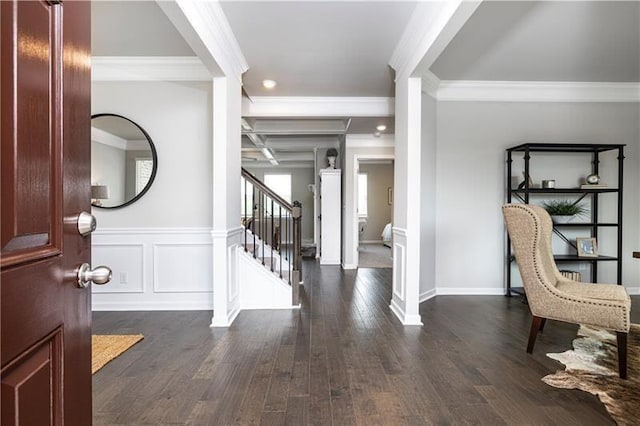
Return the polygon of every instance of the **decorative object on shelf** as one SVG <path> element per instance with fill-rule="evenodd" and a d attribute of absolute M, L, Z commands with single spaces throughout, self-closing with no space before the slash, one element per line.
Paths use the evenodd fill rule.
<path fill-rule="evenodd" d="M 336 169 L 335 165 L 336 159 L 338 155 L 338 151 L 334 148 L 329 148 L 327 151 L 327 159 L 329 164 L 329 168 L 332 169 Z"/>
<path fill-rule="evenodd" d="M 599 184 L 583 184 L 579 187 L 582 189 L 593 189 L 602 188 L 606 188 L 609 186 L 606 184 L 601 183 Z"/>
<path fill-rule="evenodd" d="M 580 272 L 576 271 L 566 270 L 560 270 L 559 272 L 565 277 L 569 279 L 570 280 L 580 282 L 581 280 L 581 276 Z"/>
<path fill-rule="evenodd" d="M 554 223 L 569 223 L 574 217 L 583 215 L 588 211 L 585 207 L 581 205 L 579 201 L 561 200 L 551 200 L 543 203 L 543 206 L 552 218 Z"/>
<path fill-rule="evenodd" d="M 524 171 L 522 172 L 525 179 L 526 180 L 524 180 L 518 184 L 518 189 L 522 189 L 525 188 L 525 184 L 528 180 L 528 184 L 529 188 L 533 188 L 534 186 L 533 179 L 532 181 L 531 177 Z"/>
<path fill-rule="evenodd" d="M 555 188 L 555 180 L 542 180 L 542 188 L 545 188 L 550 189 Z"/>
<path fill-rule="evenodd" d="M 585 178 L 585 183 L 580 186 L 581 189 L 587 189 L 604 188 L 608 187 L 607 184 L 602 183 L 600 178 L 599 175 L 594 173 L 589 175 Z"/>
<path fill-rule="evenodd" d="M 594 185 L 600 183 L 600 179 L 599 175 L 595 174 L 591 174 L 586 177 L 586 184 Z"/>
<path fill-rule="evenodd" d="M 577 237 L 576 241 L 578 256 L 581 257 L 598 257 L 598 251 L 596 238 L 585 238 Z"/>

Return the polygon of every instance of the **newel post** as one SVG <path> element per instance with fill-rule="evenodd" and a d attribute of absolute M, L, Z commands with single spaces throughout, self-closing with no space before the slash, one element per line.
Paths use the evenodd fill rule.
<path fill-rule="evenodd" d="M 301 280 L 301 228 L 302 206 L 299 201 L 294 201 L 292 209 L 293 227 L 293 265 L 291 285 L 292 285 L 292 305 L 299 305 L 299 287 Z"/>

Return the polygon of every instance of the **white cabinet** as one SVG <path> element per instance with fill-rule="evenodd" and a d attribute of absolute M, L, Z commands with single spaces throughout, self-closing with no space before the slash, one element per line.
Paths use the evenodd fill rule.
<path fill-rule="evenodd" d="M 337 169 L 324 169 L 320 171 L 321 218 L 320 237 L 320 265 L 339 265 L 341 262 L 341 170 Z"/>

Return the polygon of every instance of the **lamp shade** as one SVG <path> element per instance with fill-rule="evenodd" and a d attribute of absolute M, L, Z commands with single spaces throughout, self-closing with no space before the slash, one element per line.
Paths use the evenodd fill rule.
<path fill-rule="evenodd" d="M 91 197 L 94 199 L 108 199 L 109 197 L 109 189 L 107 185 L 92 185 L 91 190 Z"/>

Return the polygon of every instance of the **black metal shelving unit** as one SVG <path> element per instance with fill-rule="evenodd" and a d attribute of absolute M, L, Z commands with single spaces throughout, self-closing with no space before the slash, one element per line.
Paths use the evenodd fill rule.
<path fill-rule="evenodd" d="M 571 244 L 560 230 L 564 228 L 585 228 L 589 229 L 591 237 L 598 239 L 599 228 L 610 227 L 617 228 L 617 250 L 615 256 L 600 255 L 594 258 L 579 257 L 575 255 L 554 255 L 556 263 L 571 262 L 585 262 L 591 264 L 591 282 L 597 280 L 598 262 L 617 262 L 617 285 L 622 283 L 622 264 L 620 257 L 622 250 L 623 163 L 624 157 L 624 145 L 618 144 L 562 144 L 540 143 L 526 143 L 506 149 L 506 201 L 511 204 L 515 200 L 527 204 L 529 203 L 531 195 L 547 195 L 580 194 L 579 200 L 591 195 L 591 216 L 588 223 L 579 223 L 554 224 L 554 232 L 568 243 Z M 591 173 L 599 174 L 600 158 L 600 153 L 617 150 L 618 170 L 618 178 L 617 187 L 585 188 L 536 188 L 530 187 L 529 179 L 524 179 L 524 188 L 513 188 L 512 165 L 514 153 L 523 155 L 525 176 L 530 176 L 530 169 L 531 153 L 591 153 Z M 600 222 L 598 218 L 599 195 L 605 193 L 617 193 L 617 222 Z M 512 254 L 510 240 L 505 230 L 506 240 L 505 272 L 506 290 L 506 295 L 510 297 L 513 293 L 523 295 L 523 288 L 511 286 L 511 264 L 515 260 Z"/>

